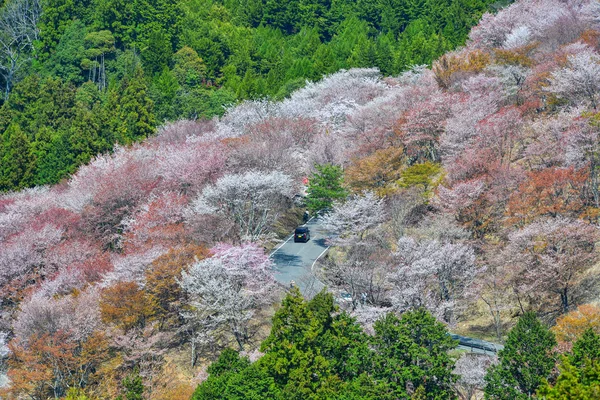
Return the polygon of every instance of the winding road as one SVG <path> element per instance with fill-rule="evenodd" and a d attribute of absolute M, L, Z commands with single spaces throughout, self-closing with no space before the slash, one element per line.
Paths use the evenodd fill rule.
<path fill-rule="evenodd" d="M 310 230 L 310 240 L 305 243 L 295 243 L 293 239 L 293 234 L 286 238 L 285 242 L 276 248 L 270 255 L 275 265 L 275 277 L 278 282 L 288 287 L 293 282 L 300 290 L 303 295 L 310 297 L 322 289 L 325 286 L 313 275 L 311 271 L 317 260 L 325 254 L 328 249 L 325 239 L 329 236 L 323 228 L 319 217 L 311 218 L 306 225 Z"/>
<path fill-rule="evenodd" d="M 309 227 L 311 238 L 307 243 L 295 243 L 292 234 L 280 245 L 274 249 L 270 256 L 274 262 L 275 268 L 275 278 L 281 284 L 288 288 L 293 281 L 304 296 L 311 297 L 326 286 L 313 275 L 312 270 L 315 264 L 327 251 L 329 247 L 326 243 L 326 238 L 331 236 L 322 226 L 320 217 L 311 218 L 305 226 Z M 465 350 L 476 353 L 494 355 L 504 347 L 498 344 L 455 334 L 450 334 L 454 339 L 459 341 L 458 349 Z"/>

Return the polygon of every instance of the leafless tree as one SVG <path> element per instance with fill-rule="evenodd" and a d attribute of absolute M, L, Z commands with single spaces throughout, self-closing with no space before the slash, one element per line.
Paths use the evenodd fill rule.
<path fill-rule="evenodd" d="M 389 257 L 389 250 L 383 246 L 383 242 L 378 242 L 376 237 L 372 237 L 367 241 L 361 241 L 346 249 L 346 252 L 338 258 L 332 256 L 324 270 L 326 279 L 333 287 L 341 289 L 352 296 L 352 309 L 357 308 L 362 302 L 377 306 L 385 304 L 389 301 L 389 291 L 391 287 L 389 280 L 393 265 Z"/>
<path fill-rule="evenodd" d="M 39 31 L 37 24 L 42 11 L 39 0 L 13 0 L 4 7 L 0 14 L 0 72 L 4 81 L 4 100 L 8 99 L 10 91 L 16 80 L 21 69 L 30 59 L 34 42 L 39 38 Z"/>

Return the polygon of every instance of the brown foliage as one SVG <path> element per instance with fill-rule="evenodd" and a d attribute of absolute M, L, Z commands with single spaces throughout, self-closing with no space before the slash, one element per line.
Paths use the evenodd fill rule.
<path fill-rule="evenodd" d="M 102 291 L 101 295 L 100 308 L 102 322 L 114 325 L 126 331 L 136 327 L 143 327 L 146 323 L 155 313 L 155 304 L 152 298 L 134 282 L 118 282 Z"/>
<path fill-rule="evenodd" d="M 177 317 L 182 294 L 181 289 L 177 281 L 180 276 L 182 271 L 196 260 L 200 260 L 209 256 L 209 250 L 202 246 L 192 245 L 188 245 L 182 248 L 173 249 L 166 254 L 156 259 L 146 271 L 146 285 L 145 289 L 150 302 L 155 306 L 154 312 L 161 325 L 165 325 Z"/>
<path fill-rule="evenodd" d="M 355 160 L 345 171 L 345 180 L 352 189 L 359 192 L 368 190 L 372 190 L 380 196 L 388 195 L 396 191 L 399 188 L 394 183 L 399 179 L 405 163 L 405 160 L 403 148 L 395 147 L 387 147 L 389 148 L 379 150 L 364 158 Z"/>
<path fill-rule="evenodd" d="M 150 400 L 187 400 L 191 398 L 196 386 L 192 383 L 191 383 L 189 378 L 182 374 L 179 368 L 171 363 L 165 365 L 160 374 L 150 396 Z"/>
<path fill-rule="evenodd" d="M 586 44 L 595 49 L 599 49 L 600 47 L 600 32 L 596 30 L 590 29 L 583 31 L 581 35 L 580 36 L 580 41 Z"/>
<path fill-rule="evenodd" d="M 502 49 L 498 48 L 494 50 L 495 62 L 499 64 L 516 65 L 526 67 L 531 67 L 533 64 L 533 60 L 529 57 L 533 51 L 537 46 L 537 44 L 533 43 L 516 49 Z"/>
<path fill-rule="evenodd" d="M 443 89 L 447 89 L 451 87 L 454 82 L 466 75 L 474 74 L 483 70 L 490 62 L 490 55 L 480 50 L 473 50 L 473 51 L 456 54 L 447 54 L 442 56 L 433 63 L 432 69 L 435 75 L 436 83 Z"/>
<path fill-rule="evenodd" d="M 482 194 L 470 204 L 459 211 L 456 219 L 477 238 L 480 239 L 484 238 L 489 233 L 496 231 L 496 221 L 495 204 L 489 201 L 489 200 L 485 194 Z"/>
<path fill-rule="evenodd" d="M 12 341 L 9 345 L 11 351 L 8 375 L 12 384 L 1 394 L 13 398 L 20 398 L 23 394 L 33 398 L 62 397 L 69 388 L 83 388 L 97 382 L 101 377 L 96 372 L 97 368 L 108 356 L 108 346 L 105 337 L 100 333 L 95 333 L 82 342 L 71 341 L 69 333 L 60 331 L 53 334 L 47 334 L 31 337 L 26 344 L 16 340 Z"/>
<path fill-rule="evenodd" d="M 587 329 L 592 328 L 596 333 L 600 333 L 600 307 L 592 304 L 585 304 L 578 307 L 577 309 L 566 314 L 557 319 L 556 324 L 552 329 L 555 334 L 559 344 L 571 344 L 577 340 Z"/>

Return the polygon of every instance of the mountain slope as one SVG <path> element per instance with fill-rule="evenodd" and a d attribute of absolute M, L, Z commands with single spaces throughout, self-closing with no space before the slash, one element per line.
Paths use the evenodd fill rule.
<path fill-rule="evenodd" d="M 333 205 L 329 223 L 341 232 L 329 258 L 316 269 L 333 290 L 367 295 L 367 306 L 352 313 L 369 330 L 374 319 L 391 308 L 401 312 L 419 304 L 459 331 L 502 339 L 514 316 L 531 309 L 548 323 L 597 297 L 598 185 L 598 115 L 596 109 L 600 87 L 600 32 L 596 2 L 527 1 L 517 2 L 496 15 L 486 15 L 471 32 L 466 46 L 439 58 L 430 69 L 420 67 L 393 78 L 383 78 L 376 69 L 355 69 L 339 72 L 296 91 L 278 103 L 254 99 L 229 108 L 220 120 L 171 122 L 145 142 L 117 148 L 113 154 L 96 157 L 64 183 L 0 196 L 0 285 L 2 292 L 2 328 L 17 351 L 9 359 L 9 376 L 21 379 L 13 392 L 51 396 L 47 384 L 55 375 L 25 375 L 36 364 L 48 369 L 52 358 L 38 358 L 35 349 L 52 348 L 51 355 L 68 354 L 65 370 L 89 373 L 79 383 L 87 393 L 116 397 L 120 380 L 137 367 L 153 398 L 168 398 L 163 387 L 191 389 L 191 377 L 199 373 L 197 361 L 230 344 L 250 351 L 265 334 L 265 323 L 278 296 L 264 249 L 273 245 L 277 232 L 285 232 L 300 221 L 303 209 L 295 205 L 305 177 L 312 177 L 314 163 L 343 165 L 345 187 L 352 193 L 345 203 Z M 199 305 L 210 296 L 241 307 L 210 308 Z M 73 382 L 64 380 L 58 386 L 62 394 Z M 97 348 L 93 356 L 83 350 Z"/>

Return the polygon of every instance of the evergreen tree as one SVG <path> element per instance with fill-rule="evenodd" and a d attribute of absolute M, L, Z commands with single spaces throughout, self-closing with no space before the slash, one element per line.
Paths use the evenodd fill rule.
<path fill-rule="evenodd" d="M 136 369 L 133 373 L 124 378 L 122 382 L 123 390 L 123 395 L 119 396 L 116 400 L 143 400 L 145 396 L 143 396 L 145 389 L 142 380 L 142 378 Z"/>
<path fill-rule="evenodd" d="M 61 78 L 66 82 L 70 82 L 78 84 L 83 83 L 84 79 L 82 72 L 81 66 L 85 51 L 84 44 L 84 38 L 86 34 L 86 26 L 80 20 L 74 20 L 67 28 L 56 48 L 56 50 L 45 64 L 50 74 Z"/>
<path fill-rule="evenodd" d="M 307 191 L 306 202 L 308 209 L 312 212 L 316 212 L 331 207 L 334 201 L 346 198 L 348 192 L 343 186 L 343 171 L 341 167 L 327 164 L 322 165 L 315 165 L 316 172 L 310 176 Z"/>
<path fill-rule="evenodd" d="M 206 76 L 206 66 L 196 51 L 189 47 L 186 46 L 176 52 L 173 58 L 174 64 L 173 72 L 180 86 L 193 87 L 201 84 Z"/>
<path fill-rule="evenodd" d="M 527 399 L 534 395 L 539 385 L 547 378 L 554 367 L 556 358 L 553 348 L 556 344 L 554 336 L 537 318 L 534 313 L 530 312 L 523 315 L 519 320 L 517 324 L 510 332 L 504 349 L 499 352 L 499 363 L 488 370 L 486 377 L 485 396 L 489 399 Z"/>
<path fill-rule="evenodd" d="M 594 400 L 600 398 L 600 364 L 597 360 L 582 367 L 577 367 L 571 364 L 568 357 L 563 357 L 558 368 L 560 373 L 555 384 L 552 386 L 544 379 L 537 392 L 537 397 L 546 400 L 562 400 L 566 399 L 581 400 Z"/>
<path fill-rule="evenodd" d="M 452 373 L 454 366 L 454 359 L 447 353 L 456 347 L 457 343 L 450 337 L 445 326 L 424 309 L 418 309 L 404 313 L 400 319 L 391 313 L 375 323 L 375 335 L 372 342 L 377 354 L 375 361 L 375 377 L 382 379 L 387 379 L 394 394 L 398 398 L 406 398 L 414 393 L 407 393 L 407 386 L 423 392 L 428 399 L 445 399 L 453 397 L 453 384 L 458 377 Z"/>
<path fill-rule="evenodd" d="M 146 42 L 146 46 L 144 50 L 141 54 L 142 63 L 147 76 L 153 77 L 156 74 L 161 73 L 164 69 L 169 67 L 172 59 L 172 46 L 169 38 L 165 32 L 161 30 L 157 30 L 152 32 Z"/>
<path fill-rule="evenodd" d="M 571 355 L 563 356 L 558 367 L 560 373 L 554 385 L 550 385 L 547 380 L 543 381 L 538 390 L 538 397 L 549 400 L 568 399 L 575 399 L 590 400 L 600 398 L 600 336 L 589 327 L 584 333 L 574 344 Z"/>
<path fill-rule="evenodd" d="M 176 118 L 178 114 L 176 99 L 180 87 L 174 75 L 169 69 L 165 67 L 162 73 L 158 75 L 154 78 L 150 93 L 155 105 L 155 109 L 156 117 L 158 121 L 172 120 Z"/>
<path fill-rule="evenodd" d="M 452 385 L 456 378 L 452 373 L 455 360 L 447 353 L 456 346 L 443 325 L 424 309 L 405 313 L 400 319 L 391 314 L 376 323 L 376 336 L 370 340 L 353 318 L 344 313 L 337 314 L 332 295 L 323 291 L 308 302 L 304 300 L 297 289 L 292 289 L 273 318 L 272 331 L 260 349 L 266 354 L 252 365 L 233 350 L 226 350 L 209 369 L 210 376 L 195 392 L 192 400 L 217 399 L 286 399 L 393 400 L 399 398 L 453 399 Z"/>
<path fill-rule="evenodd" d="M 148 88 L 141 68 L 137 66 L 134 71 L 133 75 L 124 79 L 121 86 L 122 95 L 119 99 L 119 105 L 116 124 L 118 136 L 117 136 L 122 143 L 129 143 L 139 139 L 148 137 L 154 132 L 155 128 L 154 103 L 148 96 Z"/>
<path fill-rule="evenodd" d="M 36 159 L 36 166 L 34 174 L 34 183 L 37 185 L 52 184 L 58 183 L 62 178 L 75 171 L 71 150 L 66 132 L 54 132 L 49 129 L 41 129 L 36 137 L 36 141 L 33 147 L 32 151 Z"/>
<path fill-rule="evenodd" d="M 25 134 L 17 124 L 11 124 L 3 134 L 0 151 L 0 191 L 5 191 L 25 188 L 31 184 L 33 176 L 32 173 L 34 166 L 34 158 L 31 153 L 30 144 L 29 140 Z"/>
<path fill-rule="evenodd" d="M 592 328 L 588 328 L 582 335 L 581 337 L 577 339 L 573 346 L 572 353 L 569 358 L 570 363 L 575 367 L 581 368 L 587 363 L 594 361 L 600 361 L 600 335 L 596 334 Z"/>

